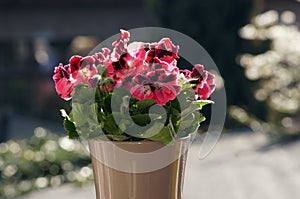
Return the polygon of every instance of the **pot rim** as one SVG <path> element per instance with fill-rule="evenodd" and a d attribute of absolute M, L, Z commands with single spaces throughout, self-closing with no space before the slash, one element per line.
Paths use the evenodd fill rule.
<path fill-rule="evenodd" d="M 97 138 L 94 139 L 90 139 L 87 141 L 91 142 L 89 141 L 98 142 L 108 142 L 108 143 L 110 142 L 118 144 L 125 144 L 134 145 L 147 144 L 151 144 L 158 143 L 156 144 L 166 145 L 160 142 L 147 139 L 145 139 L 141 141 L 116 141 L 108 140 L 104 140 Z M 190 134 L 186 135 L 188 136 L 177 138 L 176 137 L 175 142 L 177 141 L 182 141 L 190 139 L 193 137 L 195 137 Z M 170 142 L 170 144 L 174 143 L 174 142 Z M 169 145 L 168 143 L 167 145 Z"/>

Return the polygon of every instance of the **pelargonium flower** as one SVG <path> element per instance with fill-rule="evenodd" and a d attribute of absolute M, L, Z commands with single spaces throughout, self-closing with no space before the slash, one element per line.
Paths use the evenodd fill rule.
<path fill-rule="evenodd" d="M 110 57 L 111 59 L 110 54 L 111 53 L 110 49 L 106 48 L 102 48 L 102 52 L 98 52 L 93 55 L 93 56 L 95 59 L 95 65 L 107 65 L 111 62 Z"/>
<path fill-rule="evenodd" d="M 55 83 L 55 87 L 57 92 L 61 97 L 62 98 L 66 100 L 70 100 L 72 97 L 73 91 L 75 86 L 81 83 L 86 83 L 90 87 L 94 87 L 95 85 L 93 81 L 92 82 L 93 78 L 98 72 L 95 64 L 96 60 L 95 58 L 91 56 L 83 57 L 77 55 L 70 57 L 69 64 L 64 66 L 62 65 L 64 64 L 60 64 L 56 67 L 55 68 L 54 72 L 53 79 Z"/>
<path fill-rule="evenodd" d="M 83 57 L 80 62 L 81 62 L 81 67 L 79 71 L 78 72 L 76 79 L 76 85 L 80 84 L 81 83 L 87 83 L 89 87 L 93 87 L 93 85 L 92 81 L 90 81 L 98 72 L 95 64 L 96 60 L 93 56 L 86 56 L 88 57 Z"/>
<path fill-rule="evenodd" d="M 178 54 L 179 46 L 175 46 L 169 38 L 163 38 L 157 43 L 153 43 L 149 44 L 147 54 L 146 61 L 149 63 L 156 63 L 158 59 L 159 60 L 164 61 L 170 64 L 175 65 L 176 65 L 176 59 L 180 58 L 179 57 Z"/>
<path fill-rule="evenodd" d="M 74 77 L 75 75 L 76 77 L 77 73 L 81 67 L 81 63 L 82 57 L 83 56 L 75 55 L 71 57 L 69 61 L 70 65 L 70 70 L 72 75 L 73 74 Z"/>
<path fill-rule="evenodd" d="M 57 67 L 55 67 L 53 78 L 53 79 L 55 83 L 55 88 L 60 97 L 66 100 L 70 100 L 71 98 L 71 94 L 73 90 L 74 85 L 74 81 L 71 76 L 71 74 L 70 65 L 68 65 L 62 66 L 64 65 L 60 63 Z"/>
<path fill-rule="evenodd" d="M 163 60 L 165 59 L 160 59 L 156 57 L 153 59 L 155 63 L 153 63 L 152 62 L 151 67 L 153 70 L 160 69 L 164 69 L 168 71 L 171 71 L 177 68 L 177 63 L 176 59 L 172 59 L 174 60 L 170 63 L 166 61 Z"/>
<path fill-rule="evenodd" d="M 136 58 L 145 60 L 146 58 L 146 52 L 147 54 L 146 48 L 147 44 L 142 42 L 133 42 L 129 44 L 127 48 L 127 52 L 133 56 L 133 57 L 137 57 Z"/>
<path fill-rule="evenodd" d="M 113 43 L 114 48 L 111 56 L 113 60 L 113 61 L 117 61 L 122 55 L 122 54 L 127 53 L 127 45 L 129 41 L 130 35 L 131 34 L 127 31 L 121 29 L 120 32 L 120 38 L 114 42 Z"/>
<path fill-rule="evenodd" d="M 61 97 L 68 100 L 72 97 L 74 87 L 81 83 L 87 84 L 90 87 L 95 87 L 98 83 L 98 76 L 97 66 L 102 64 L 106 69 L 106 78 L 111 78 L 110 83 L 101 85 L 102 91 L 105 87 L 110 93 L 114 87 L 122 87 L 130 91 L 133 96 L 138 100 L 149 99 L 154 99 L 157 104 L 164 105 L 169 101 L 175 99 L 176 95 L 181 91 L 181 86 L 178 79 L 185 79 L 182 83 L 188 83 L 195 84 L 193 91 L 197 94 L 196 98 L 203 100 L 207 99 L 215 89 L 214 75 L 205 70 L 203 66 L 199 64 L 195 65 L 192 71 L 186 70 L 182 70 L 178 71 L 177 63 L 179 46 L 174 45 L 169 38 L 163 38 L 157 43 L 152 43 L 134 42 L 129 45 L 130 33 L 121 29 L 119 39 L 112 43 L 114 48 L 112 52 L 107 48 L 103 48 L 102 51 L 91 56 L 83 57 L 76 55 L 70 58 L 69 64 L 65 66 L 61 64 L 55 68 L 55 73 L 53 77 L 56 85 L 56 89 Z"/>
<path fill-rule="evenodd" d="M 191 78 L 190 73 L 191 75 L 191 71 L 186 69 L 182 70 L 180 70 L 180 73 L 184 75 L 183 76 L 187 79 L 190 79 Z"/>
<path fill-rule="evenodd" d="M 181 90 L 181 86 L 178 82 L 178 70 L 174 70 L 170 72 L 163 69 L 159 69 L 157 70 L 148 72 L 146 75 L 137 75 L 132 79 L 136 85 L 131 88 L 130 92 L 133 97 L 139 100 L 149 99 L 153 99 L 156 103 L 162 106 L 166 105 L 170 100 L 174 100 L 178 94 Z"/>
<path fill-rule="evenodd" d="M 125 44 L 127 44 L 128 40 L 127 36 L 130 35 L 125 33 L 127 31 L 123 31 L 122 35 L 121 33 L 121 38 L 115 43 L 114 44 L 115 47 L 113 53 L 112 60 L 115 60 L 113 59 L 117 57 L 119 58 L 115 61 L 110 62 L 112 63 L 107 64 L 107 77 L 109 77 L 115 80 L 117 84 L 117 86 L 121 86 L 123 84 L 123 80 L 131 76 L 142 73 L 146 71 L 148 71 L 148 65 L 145 61 L 146 51 L 145 52 L 143 43 L 137 43 L 137 42 L 132 44 L 127 47 Z"/>
<path fill-rule="evenodd" d="M 208 99 L 215 89 L 215 82 L 214 80 L 215 76 L 211 73 L 205 70 L 204 66 L 199 64 L 196 64 L 193 68 L 191 73 L 186 75 L 189 75 L 191 79 L 196 79 L 198 80 L 193 80 L 189 83 L 195 84 L 197 85 L 193 88 L 198 95 L 198 96 L 201 100 L 205 100 Z"/>
<path fill-rule="evenodd" d="M 133 75 L 146 71 L 146 69 L 147 65 L 145 64 L 144 59 L 140 59 L 133 56 L 128 53 L 124 53 L 117 62 L 113 62 L 107 66 L 107 77 L 110 77 L 114 79 L 117 83 L 121 83 L 124 78 L 128 76 Z"/>

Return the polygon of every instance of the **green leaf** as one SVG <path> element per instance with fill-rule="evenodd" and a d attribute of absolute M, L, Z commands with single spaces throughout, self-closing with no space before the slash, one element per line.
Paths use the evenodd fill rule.
<path fill-rule="evenodd" d="M 157 122 L 155 123 L 143 133 L 139 135 L 140 137 L 147 138 L 155 136 L 157 133 L 161 131 L 161 130 L 164 126 L 164 124 L 159 122 Z"/>
<path fill-rule="evenodd" d="M 153 99 L 146 99 L 144 100 L 143 100 L 136 102 L 137 108 L 143 110 L 149 108 L 156 103 L 155 102 Z"/>
<path fill-rule="evenodd" d="M 74 95 L 72 99 L 72 103 L 79 103 L 83 104 L 88 103 L 93 103 L 95 100 L 95 95 L 96 89 L 89 88 L 86 84 L 79 84 L 74 88 L 76 95 Z"/>
<path fill-rule="evenodd" d="M 76 126 L 79 127 L 84 126 L 85 124 L 94 125 L 92 124 L 96 124 L 98 125 L 97 115 L 96 110 L 95 111 L 96 105 L 94 104 L 87 104 L 73 103 L 72 106 L 72 113 Z"/>
<path fill-rule="evenodd" d="M 199 118 L 199 123 L 200 123 L 206 120 L 206 117 L 201 114 Z"/>
<path fill-rule="evenodd" d="M 148 139 L 162 143 L 166 145 L 172 142 L 173 140 L 172 134 L 170 133 L 170 129 L 166 126 L 164 126 L 160 131 L 160 132 L 153 136 Z"/>
<path fill-rule="evenodd" d="M 195 84 L 183 84 L 182 87 L 182 91 L 187 91 L 197 85 Z"/>
<path fill-rule="evenodd" d="M 68 133 L 70 139 L 75 139 L 79 138 L 79 135 L 76 129 L 75 124 L 73 121 L 72 122 L 69 116 L 64 109 L 60 109 L 62 117 L 64 117 L 64 127 L 65 129 Z"/>
<path fill-rule="evenodd" d="M 192 126 L 193 121 L 194 123 L 195 118 L 195 114 L 192 113 L 190 114 L 186 117 L 180 122 L 180 128 L 182 129 L 186 129 Z"/>
<path fill-rule="evenodd" d="M 69 120 L 70 119 L 69 116 L 64 109 L 60 109 L 61 115 L 62 117 L 66 118 L 66 116 Z"/>
<path fill-rule="evenodd" d="M 96 66 L 97 68 L 98 74 L 100 74 L 103 80 L 106 76 L 107 71 L 105 66 L 100 64 Z"/>
<path fill-rule="evenodd" d="M 150 124 L 151 120 L 151 119 L 149 115 L 150 114 L 137 114 L 139 115 L 135 115 L 131 116 L 131 118 L 135 124 L 139 125 L 140 126 L 145 126 L 149 124 Z"/>
<path fill-rule="evenodd" d="M 110 114 L 106 116 L 104 121 L 102 121 L 102 125 L 103 125 L 102 127 L 105 133 L 108 134 L 120 135 L 124 133 L 123 132 L 117 125 L 112 114 Z"/>
<path fill-rule="evenodd" d="M 214 102 L 210 100 L 198 100 L 196 101 L 192 101 L 193 104 L 198 104 L 199 105 L 199 109 L 200 111 L 203 107 L 204 106 L 209 104 L 213 104 Z"/>
<path fill-rule="evenodd" d="M 137 114 L 139 115 L 135 115 L 131 116 L 131 118 L 134 122 L 136 124 L 140 126 L 145 126 L 151 123 L 152 122 L 156 121 L 160 121 L 164 119 L 166 119 L 162 116 L 164 115 L 154 114 Z M 163 120 L 162 122 L 164 122 Z"/>
<path fill-rule="evenodd" d="M 77 131 L 76 130 L 75 124 L 66 118 L 64 120 L 64 127 L 66 131 L 67 129 L 70 140 L 71 139 L 75 139 L 79 138 L 79 135 Z"/>

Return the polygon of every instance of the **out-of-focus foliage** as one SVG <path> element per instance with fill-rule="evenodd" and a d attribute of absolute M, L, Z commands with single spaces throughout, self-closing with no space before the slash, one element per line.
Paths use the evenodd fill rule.
<path fill-rule="evenodd" d="M 27 140 L 14 141 L 12 140 L 0 144 L 0 198 L 13 198 L 30 192 L 34 190 L 50 187 L 60 186 L 61 184 L 71 182 L 78 184 L 90 183 L 93 178 L 90 159 L 87 151 L 84 150 L 82 145 L 80 142 L 72 140 L 66 137 L 60 137 L 57 135 L 53 134 L 42 128 L 35 128 L 34 136 Z"/>
<path fill-rule="evenodd" d="M 240 56 L 239 61 L 241 65 L 245 68 L 245 76 L 250 80 L 254 81 L 256 86 L 253 92 L 255 99 L 265 105 L 265 114 L 259 119 L 250 115 L 244 110 L 238 107 L 231 107 L 231 115 L 240 121 L 249 125 L 256 130 L 260 130 L 281 136 L 299 136 L 300 132 L 300 45 L 300 30 L 295 24 L 296 15 L 293 12 L 287 11 L 280 13 L 272 10 L 261 14 L 253 18 L 251 23 L 240 29 L 240 36 L 245 39 L 259 42 L 270 41 L 270 47 L 267 51 L 260 54 L 244 54 Z"/>

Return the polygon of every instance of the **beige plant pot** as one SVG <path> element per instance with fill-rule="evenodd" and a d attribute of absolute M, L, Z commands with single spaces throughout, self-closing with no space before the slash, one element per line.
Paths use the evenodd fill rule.
<path fill-rule="evenodd" d="M 166 146 L 160 143 L 151 141 L 137 142 L 115 142 L 96 140 L 89 140 L 89 146 L 92 160 L 94 175 L 96 193 L 97 199 L 182 199 L 186 160 L 191 138 L 187 137 L 177 140 L 174 144 Z"/>

